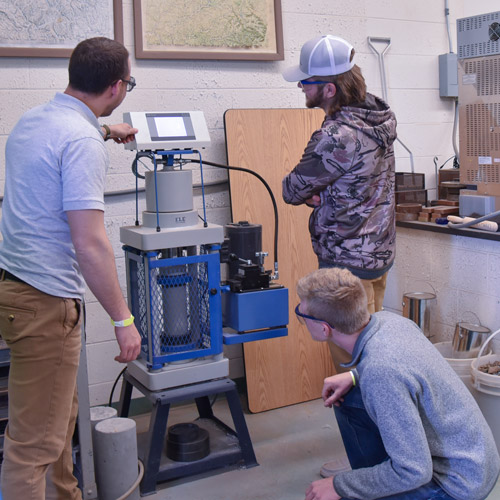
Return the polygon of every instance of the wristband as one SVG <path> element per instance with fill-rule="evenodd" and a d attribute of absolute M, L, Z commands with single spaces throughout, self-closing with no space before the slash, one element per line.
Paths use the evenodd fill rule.
<path fill-rule="evenodd" d="M 353 385 L 353 387 L 356 386 L 356 379 L 354 374 L 352 370 L 351 369 L 349 373 L 351 374 Z"/>
<path fill-rule="evenodd" d="M 114 321 L 115 320 L 111 319 L 111 324 L 116 327 L 125 327 L 131 325 L 134 321 L 134 316 L 131 314 L 129 318 L 125 319 L 126 320 Z"/>
<path fill-rule="evenodd" d="M 104 128 L 105 132 L 105 134 L 103 137 L 104 141 L 107 141 L 109 138 L 110 140 L 111 132 L 110 128 L 108 125 L 104 124 L 102 124 L 101 127 Z"/>

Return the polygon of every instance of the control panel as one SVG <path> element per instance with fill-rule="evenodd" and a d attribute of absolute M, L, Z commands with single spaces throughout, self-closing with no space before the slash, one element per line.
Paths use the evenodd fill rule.
<path fill-rule="evenodd" d="M 162 112 L 125 112 L 123 121 L 138 129 L 135 140 L 125 145 L 125 149 L 143 151 L 202 149 L 210 145 L 210 138 L 203 112 L 199 111 L 166 111 Z"/>

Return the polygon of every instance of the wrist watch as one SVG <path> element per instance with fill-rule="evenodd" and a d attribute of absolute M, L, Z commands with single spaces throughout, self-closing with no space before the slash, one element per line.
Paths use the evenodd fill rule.
<path fill-rule="evenodd" d="M 105 132 L 104 136 L 103 137 L 104 141 L 107 141 L 109 138 L 110 140 L 111 132 L 110 128 L 108 125 L 104 124 L 102 124 L 101 127 L 104 128 Z"/>

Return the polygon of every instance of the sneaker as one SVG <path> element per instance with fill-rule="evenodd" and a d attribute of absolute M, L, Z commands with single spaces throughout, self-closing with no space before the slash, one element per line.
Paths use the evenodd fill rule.
<path fill-rule="evenodd" d="M 320 475 L 325 478 L 332 477 L 339 473 L 351 470 L 351 467 L 348 459 L 346 455 L 335 459 L 331 461 L 324 464 L 320 471 Z"/>

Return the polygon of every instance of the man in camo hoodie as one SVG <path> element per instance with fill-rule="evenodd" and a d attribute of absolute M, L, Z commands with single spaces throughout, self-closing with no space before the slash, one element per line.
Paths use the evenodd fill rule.
<path fill-rule="evenodd" d="M 283 198 L 286 203 L 295 205 L 306 204 L 312 207 L 309 225 L 313 248 L 318 257 L 319 267 L 345 267 L 361 279 L 367 293 L 370 313 L 381 310 L 387 274 L 395 257 L 394 141 L 396 137 L 396 120 L 394 114 L 384 101 L 366 92 L 366 85 L 360 69 L 353 61 L 354 49 L 349 43 L 338 37 L 327 35 L 308 40 L 302 48 L 299 65 L 286 70 L 283 74 L 286 81 L 297 81 L 305 94 L 306 106 L 310 108 L 319 107 L 325 111 L 326 116 L 320 129 L 314 132 L 299 163 L 283 180 Z M 337 370 L 343 371 L 339 363 L 349 361 L 349 357 L 337 350 L 332 353 Z"/>
<path fill-rule="evenodd" d="M 328 35 L 310 39 L 302 48 L 299 65 L 288 69 L 282 74 L 286 81 L 296 81 L 305 94 L 307 108 L 322 108 L 326 115 L 321 128 L 313 133 L 299 163 L 283 180 L 283 200 L 292 205 L 306 204 L 313 208 L 308 224 L 314 251 L 317 255 L 320 268 L 337 267 L 347 268 L 362 281 L 368 300 L 368 311 L 374 313 L 381 310 L 388 272 L 393 263 L 395 255 L 395 202 L 394 187 L 395 167 L 393 143 L 396 138 L 396 119 L 386 102 L 366 92 L 366 84 L 360 69 L 354 62 L 354 49 L 348 42 L 338 37 Z M 340 373 L 346 370 L 341 364 L 350 362 L 352 356 L 333 343 L 328 342 L 336 372 Z M 321 470 L 322 476 L 327 477 L 348 466 L 345 456 L 343 461 L 337 459 L 324 465 Z"/>

